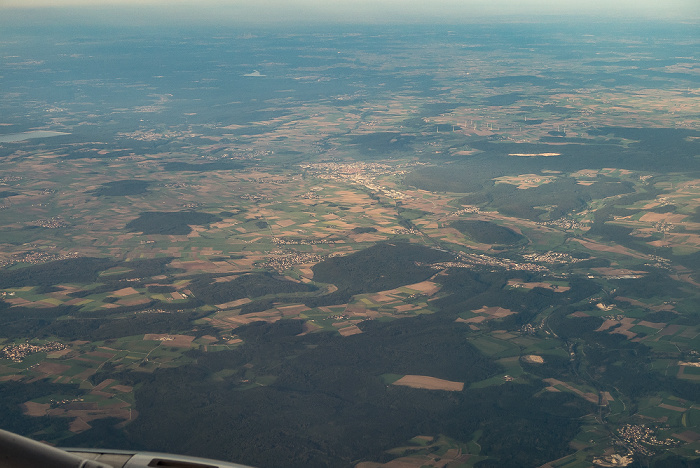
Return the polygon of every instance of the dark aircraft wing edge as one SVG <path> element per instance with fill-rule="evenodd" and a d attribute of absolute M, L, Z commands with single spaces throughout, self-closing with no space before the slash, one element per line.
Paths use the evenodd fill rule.
<path fill-rule="evenodd" d="M 0 430 L 0 467 L 5 468 L 135 468 L 157 467 L 166 468 L 250 468 L 243 465 L 207 459 L 160 453 L 97 449 L 70 448 L 62 449 L 50 446 L 4 430 Z"/>

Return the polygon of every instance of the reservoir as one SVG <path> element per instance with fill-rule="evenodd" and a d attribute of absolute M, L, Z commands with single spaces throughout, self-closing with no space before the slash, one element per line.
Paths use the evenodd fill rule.
<path fill-rule="evenodd" d="M 42 130 L 38 131 L 33 131 L 3 135 L 0 135 L 0 143 L 8 143 L 25 141 L 25 140 L 37 138 L 45 138 L 57 136 L 62 135 L 67 135 L 70 133 L 51 131 L 45 131 Z"/>

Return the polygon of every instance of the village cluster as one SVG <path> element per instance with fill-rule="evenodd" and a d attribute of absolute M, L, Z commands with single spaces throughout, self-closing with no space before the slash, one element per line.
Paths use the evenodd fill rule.
<path fill-rule="evenodd" d="M 646 426 L 630 424 L 626 424 L 617 430 L 619 435 L 626 444 L 634 453 L 645 456 L 651 456 L 655 452 L 649 447 L 665 447 L 669 448 L 678 446 L 679 442 L 670 438 L 659 440 L 652 429 Z"/>
<path fill-rule="evenodd" d="M 0 352 L 0 359 L 8 359 L 14 362 L 21 362 L 29 355 L 41 352 L 47 352 L 60 351 L 65 349 L 68 347 L 62 343 L 54 341 L 45 343 L 44 345 L 34 345 L 26 343 L 6 346 Z"/>

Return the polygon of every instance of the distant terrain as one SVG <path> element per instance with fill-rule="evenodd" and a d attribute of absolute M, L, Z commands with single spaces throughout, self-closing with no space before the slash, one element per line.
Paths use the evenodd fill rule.
<path fill-rule="evenodd" d="M 447 28 L 428 26 L 347 26 L 321 31 L 120 29 L 69 31 L 58 27 L 0 34 L 0 427 L 61 446 L 128 448 L 189 454 L 263 467 L 558 467 L 617 466 L 662 467 L 698 465 L 700 456 L 700 96 L 698 89 L 700 37 L 694 24 L 550 24 L 506 23 Z"/>

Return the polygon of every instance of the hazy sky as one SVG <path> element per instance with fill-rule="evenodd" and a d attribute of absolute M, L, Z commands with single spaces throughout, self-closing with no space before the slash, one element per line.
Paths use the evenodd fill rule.
<path fill-rule="evenodd" d="M 0 9 L 28 9 L 49 11 L 49 7 L 72 8 L 78 16 L 91 14 L 100 6 L 121 10 L 138 11 L 150 14 L 156 12 L 164 18 L 198 20 L 232 20 L 255 22 L 335 21 L 350 22 L 407 22 L 434 21 L 458 23 L 485 17 L 541 17 L 553 15 L 579 16 L 584 15 L 600 18 L 696 20 L 700 18 L 700 0 L 197 0 L 0 0 Z"/>

